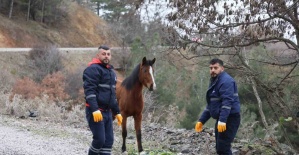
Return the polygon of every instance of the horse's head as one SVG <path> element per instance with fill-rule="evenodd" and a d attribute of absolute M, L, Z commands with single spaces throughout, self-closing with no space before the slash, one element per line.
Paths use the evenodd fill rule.
<path fill-rule="evenodd" d="M 146 60 L 146 58 L 145 56 L 142 60 L 141 65 L 140 63 L 139 79 L 143 85 L 149 89 L 151 91 L 155 90 L 156 88 L 156 86 L 154 76 L 154 71 L 153 64 L 154 64 L 156 59 L 155 58 L 152 60 Z"/>

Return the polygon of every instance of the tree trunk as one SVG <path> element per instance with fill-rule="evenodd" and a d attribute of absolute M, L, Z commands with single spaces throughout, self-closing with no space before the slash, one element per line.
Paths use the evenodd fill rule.
<path fill-rule="evenodd" d="M 41 22 L 42 24 L 44 21 L 44 12 L 45 0 L 43 0 L 42 3 L 42 9 Z"/>
<path fill-rule="evenodd" d="M 263 104 L 257 89 L 257 85 L 255 80 L 252 75 L 247 76 L 248 79 L 252 85 L 253 91 L 255 96 L 257 100 L 259 113 L 261 117 L 262 121 L 263 124 L 266 130 L 267 135 L 275 142 L 278 150 L 275 151 L 279 152 L 282 152 L 279 144 L 280 144 L 269 127 L 269 126 L 266 119 L 265 115 L 263 111 L 263 107 L 262 104 Z M 249 68 L 249 62 L 246 58 L 246 52 L 244 52 L 244 57 L 243 57 L 239 55 L 239 57 L 243 64 L 246 65 L 247 68 Z"/>
<path fill-rule="evenodd" d="M 9 19 L 11 19 L 13 8 L 13 6 L 14 0 L 11 0 L 10 6 L 9 17 L 8 15 Z"/>
<path fill-rule="evenodd" d="M 97 14 L 99 17 L 100 4 L 101 3 L 97 2 Z"/>
<path fill-rule="evenodd" d="M 30 17 L 30 10 L 31 0 L 28 0 L 28 8 L 27 17 L 27 21 L 29 21 Z"/>
<path fill-rule="evenodd" d="M 252 76 L 251 79 L 252 77 L 251 81 L 254 81 L 255 84 L 254 84 L 256 88 L 259 85 L 260 88 L 264 89 L 267 95 L 267 102 L 275 116 L 277 121 L 280 121 L 280 117 L 286 118 L 292 116 L 293 120 L 289 122 L 291 125 L 291 127 L 296 129 L 296 127 L 298 132 L 298 120 L 295 115 L 288 106 L 283 99 L 283 97 L 279 95 L 279 92 L 277 92 L 277 89 L 273 89 L 265 88 L 259 79 Z M 285 128 L 283 124 L 280 124 L 281 129 L 283 133 L 283 137 L 291 148 L 295 150 L 297 148 L 295 147 L 294 147 L 289 136 L 289 133 L 287 132 L 288 128 Z M 279 144 L 278 141 L 279 140 L 273 139 L 273 133 L 271 133 L 270 137 L 278 144 Z M 268 127 L 266 130 L 268 134 L 270 130 L 271 132 L 271 128 Z"/>
<path fill-rule="evenodd" d="M 278 150 L 276 151 L 278 152 L 282 152 L 282 149 L 280 148 L 280 144 L 275 136 L 274 136 L 272 131 L 270 131 L 275 129 L 270 129 L 268 124 L 266 120 L 266 118 L 264 114 L 262 105 L 262 101 L 257 90 L 257 85 L 253 77 L 251 76 L 250 75 L 249 79 L 252 85 L 253 91 L 258 103 L 258 108 L 263 124 L 266 129 L 266 131 L 269 136 L 276 144 Z"/>
<path fill-rule="evenodd" d="M 249 77 L 249 79 L 252 85 L 253 91 L 258 103 L 258 108 L 260 115 L 262 119 L 262 121 L 266 129 L 270 128 L 269 127 L 268 122 L 267 124 L 266 118 L 264 114 L 262 106 L 262 102 L 260 98 L 259 93 L 258 93 L 256 84 L 255 80 L 251 77 Z"/>

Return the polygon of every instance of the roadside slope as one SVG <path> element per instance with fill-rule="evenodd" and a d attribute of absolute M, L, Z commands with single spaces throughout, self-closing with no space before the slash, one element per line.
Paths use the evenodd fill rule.
<path fill-rule="evenodd" d="M 1 13 L 0 16 L 0 47 L 33 47 L 46 45 L 51 44 L 56 45 L 59 47 L 97 47 L 101 44 L 107 44 L 112 47 L 121 45 L 121 41 L 115 33 L 110 28 L 107 23 L 94 13 L 87 9 L 81 6 L 74 2 L 70 3 L 65 6 L 66 8 L 65 10 L 66 14 L 64 18 L 52 24 L 45 24 L 38 21 L 27 21 L 23 18 L 15 16 L 11 19 L 9 19 Z"/>

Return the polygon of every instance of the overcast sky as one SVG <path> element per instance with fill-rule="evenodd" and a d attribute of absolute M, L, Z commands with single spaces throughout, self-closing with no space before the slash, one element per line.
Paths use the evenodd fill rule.
<path fill-rule="evenodd" d="M 138 11 L 139 11 L 141 16 L 141 20 L 145 23 L 149 21 L 151 21 L 157 18 L 161 18 L 164 22 L 166 22 L 165 18 L 167 14 L 169 14 L 172 10 L 168 8 L 167 9 L 168 0 L 158 0 L 158 2 L 154 1 L 156 2 L 151 1 L 151 3 L 149 3 L 149 0 L 145 0 L 145 2 L 140 8 Z"/>

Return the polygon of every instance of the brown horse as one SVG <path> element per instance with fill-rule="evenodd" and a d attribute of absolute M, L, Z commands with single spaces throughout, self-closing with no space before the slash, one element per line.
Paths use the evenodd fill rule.
<path fill-rule="evenodd" d="M 126 152 L 126 144 L 127 130 L 126 125 L 127 121 L 127 117 L 133 116 L 134 120 L 138 147 L 138 151 L 141 152 L 143 151 L 141 140 L 141 129 L 142 113 L 144 105 L 143 94 L 142 95 L 143 86 L 147 87 L 151 91 L 155 89 L 156 85 L 154 80 L 154 76 L 153 71 L 154 73 L 153 65 L 156 59 L 150 60 L 146 60 L 146 57 L 144 57 L 141 63 L 137 65 L 130 75 L 120 84 L 119 81 L 116 86 L 116 90 L 117 98 L 120 110 L 123 117 L 122 128 L 122 135 L 123 139 L 122 152 Z"/>

